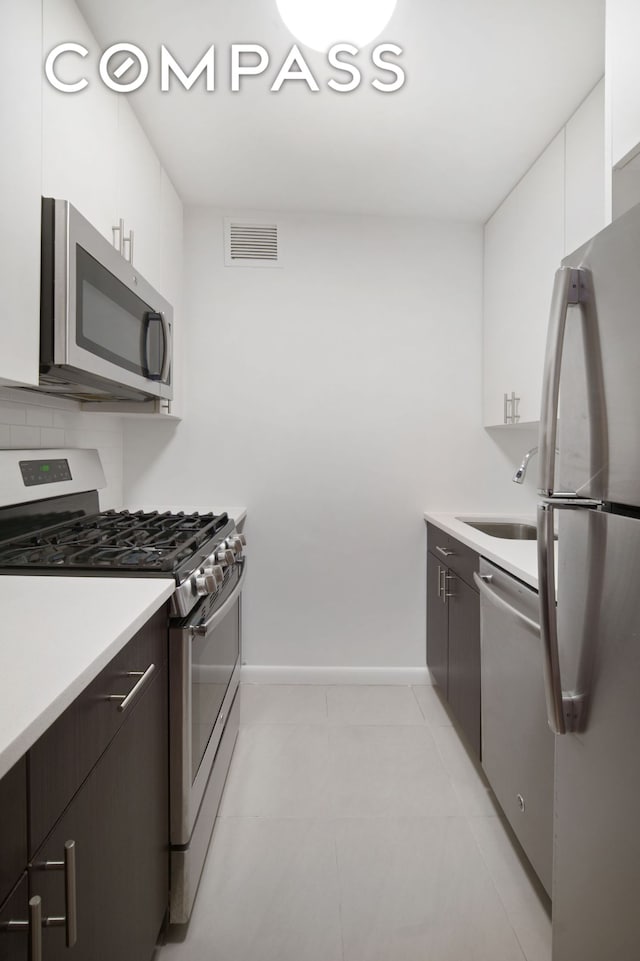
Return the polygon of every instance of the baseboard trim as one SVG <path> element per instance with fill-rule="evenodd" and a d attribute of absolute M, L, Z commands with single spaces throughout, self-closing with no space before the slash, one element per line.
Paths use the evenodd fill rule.
<path fill-rule="evenodd" d="M 275 684 L 364 685 L 432 685 L 431 679 L 427 667 L 322 667 L 250 665 L 245 663 L 241 670 L 241 683 Z"/>

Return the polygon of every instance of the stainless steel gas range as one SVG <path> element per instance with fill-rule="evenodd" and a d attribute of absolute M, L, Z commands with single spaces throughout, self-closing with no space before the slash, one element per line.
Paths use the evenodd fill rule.
<path fill-rule="evenodd" d="M 157 577 L 175 580 L 169 625 L 170 777 L 170 827 L 171 863 L 170 922 L 186 923 L 191 912 L 239 727 L 239 699 L 237 695 L 241 657 L 241 597 L 246 571 L 245 538 L 228 514 L 145 511 L 100 511 L 98 490 L 106 485 L 97 450 L 0 450 L 0 574 Z"/>

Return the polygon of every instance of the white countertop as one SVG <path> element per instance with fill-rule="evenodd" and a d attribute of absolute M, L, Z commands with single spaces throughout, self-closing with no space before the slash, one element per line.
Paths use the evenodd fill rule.
<path fill-rule="evenodd" d="M 424 512 L 424 519 L 442 529 L 482 556 L 515 576 L 537 590 L 538 586 L 537 551 L 537 541 L 523 541 L 494 537 L 481 532 L 469 526 L 463 521 L 504 521 L 536 525 L 536 517 L 521 515 L 480 514 L 460 513 L 436 513 Z"/>
<path fill-rule="evenodd" d="M 0 778 L 6 773 L 173 593 L 175 586 L 173 578 L 24 576 L 3 575 L 0 579 L 0 607 L 3 618 L 2 639 L 0 643 Z"/>

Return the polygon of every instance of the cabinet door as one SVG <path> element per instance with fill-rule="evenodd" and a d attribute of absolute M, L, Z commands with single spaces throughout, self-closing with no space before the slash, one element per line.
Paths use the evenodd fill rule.
<path fill-rule="evenodd" d="M 130 715 L 30 864 L 30 893 L 42 896 L 44 917 L 65 915 L 63 872 L 42 870 L 37 864 L 47 860 L 61 860 L 66 840 L 76 841 L 77 883 L 77 940 L 72 953 L 74 961 L 146 961 L 151 958 L 168 902 L 168 768 L 166 672 L 164 668 L 137 703 L 132 704 Z M 65 960 L 71 955 L 65 945 L 64 928 L 44 928 L 43 933 L 43 955 L 48 961 Z"/>
<path fill-rule="evenodd" d="M 504 423 L 504 394 L 514 392 L 520 398 L 519 411 L 521 423 L 539 421 L 544 353 L 554 275 L 564 254 L 564 162 L 565 134 L 563 130 L 552 142 L 487 223 L 485 227 L 485 271 L 483 361 L 484 424 L 489 427 Z"/>
<path fill-rule="evenodd" d="M 0 33 L 0 54 L 2 58 L 2 83 L 0 87 L 0 116 L 2 120 L 2 149 L 0 153 L 0 182 L 2 186 L 2 216 L 0 220 L 0 289 L 2 293 L 2 315 L 0 319 L 0 383 L 37 385 L 39 373 L 40 252 L 41 163 L 41 35 L 41 4 L 32 0 L 2 4 L 2 29 Z"/>
<path fill-rule="evenodd" d="M 164 294 L 162 275 L 161 165 L 125 96 L 121 97 L 118 106 L 117 169 L 118 216 L 125 220 L 125 238 L 134 230 L 133 264 L 149 282 Z M 129 248 L 125 246 L 125 256 L 130 259 Z"/>
<path fill-rule="evenodd" d="M 30 749 L 28 757 L 28 773 L 30 794 L 29 813 L 29 858 L 37 850 L 123 724 L 127 721 L 127 712 L 120 712 L 109 696 L 115 693 L 127 693 L 133 689 L 136 679 L 132 674 L 146 671 L 151 664 L 164 665 L 167 658 L 167 616 L 165 607 L 158 610 L 48 729 Z"/>
<path fill-rule="evenodd" d="M 42 167 L 44 195 L 68 200 L 112 243 L 117 214 L 116 171 L 117 165 L 118 95 L 98 81 L 96 63 L 98 46 L 73 0 L 47 0 L 43 5 L 43 47 L 45 56 L 57 44 L 71 40 L 84 45 L 90 52 L 86 59 L 69 53 L 57 60 L 56 73 L 64 82 L 74 82 L 83 77 L 89 78 L 89 85 L 82 91 L 71 94 L 58 91 L 45 79 L 43 85 L 43 144 Z"/>
<path fill-rule="evenodd" d="M 479 758 L 481 742 L 481 679 L 479 594 L 458 577 L 448 580 L 449 629 L 448 696 L 449 705 L 474 754 Z"/>
<path fill-rule="evenodd" d="M 434 555 L 428 552 L 427 557 L 427 665 L 435 681 L 446 696 L 447 692 L 448 658 L 448 607 L 442 594 L 442 583 L 446 568 Z"/>
<path fill-rule="evenodd" d="M 566 127 L 565 212 L 565 254 L 570 254 L 606 226 L 605 209 L 605 155 L 604 132 L 604 79 L 595 88 L 572 117 Z"/>
<path fill-rule="evenodd" d="M 0 905 L 0 961 L 27 961 L 29 954 L 29 938 L 27 930 L 8 930 L 4 927 L 8 922 L 23 921 L 28 920 L 28 879 L 26 872 L 3 904 Z"/>
<path fill-rule="evenodd" d="M 640 6 L 636 0 L 606 0 L 606 73 L 610 94 L 612 145 L 612 164 L 617 164 L 640 145 L 640 59 L 638 55 L 638 37 L 640 33 Z"/>
<path fill-rule="evenodd" d="M 0 781 L 0 903 L 7 896 L 26 866 L 27 860 L 27 777 L 25 760 L 23 757 Z"/>

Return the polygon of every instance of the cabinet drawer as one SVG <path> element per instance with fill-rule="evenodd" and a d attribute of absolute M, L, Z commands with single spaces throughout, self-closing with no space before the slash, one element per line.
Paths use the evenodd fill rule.
<path fill-rule="evenodd" d="M 150 961 L 167 906 L 169 889 L 168 822 L 168 772 L 167 715 L 168 687 L 165 667 L 155 675 L 144 695 L 132 706 L 118 732 L 31 861 L 29 868 L 30 892 L 42 898 L 43 912 L 56 916 L 65 916 L 65 873 L 42 869 L 43 862 L 61 860 L 66 842 L 73 839 L 76 851 L 76 878 L 74 898 L 78 938 L 71 951 L 66 947 L 64 926 L 43 929 L 43 958 L 49 961 Z"/>
<path fill-rule="evenodd" d="M 427 521 L 427 542 L 428 550 L 443 563 L 448 563 L 448 552 L 452 550 L 450 546 L 452 539 L 449 534 Z"/>
<path fill-rule="evenodd" d="M 428 523 L 427 527 L 428 547 L 429 551 L 453 572 L 463 579 L 467 584 L 475 590 L 473 575 L 478 569 L 479 561 L 479 555 L 473 550 L 440 529 Z"/>
<path fill-rule="evenodd" d="M 7 896 L 27 864 L 27 796 L 26 759 L 22 758 L 0 781 L 0 904 Z M 0 957 L 4 957 L 0 949 Z"/>
<path fill-rule="evenodd" d="M 128 716 L 128 712 L 117 710 L 120 702 L 109 700 L 109 695 L 130 693 L 139 678 L 127 676 L 129 672 L 144 672 L 152 662 L 158 670 L 166 661 L 168 640 L 166 608 L 162 607 L 142 628 L 36 743 L 28 754 L 30 789 L 29 828 L 29 855 L 37 849 Z"/>

